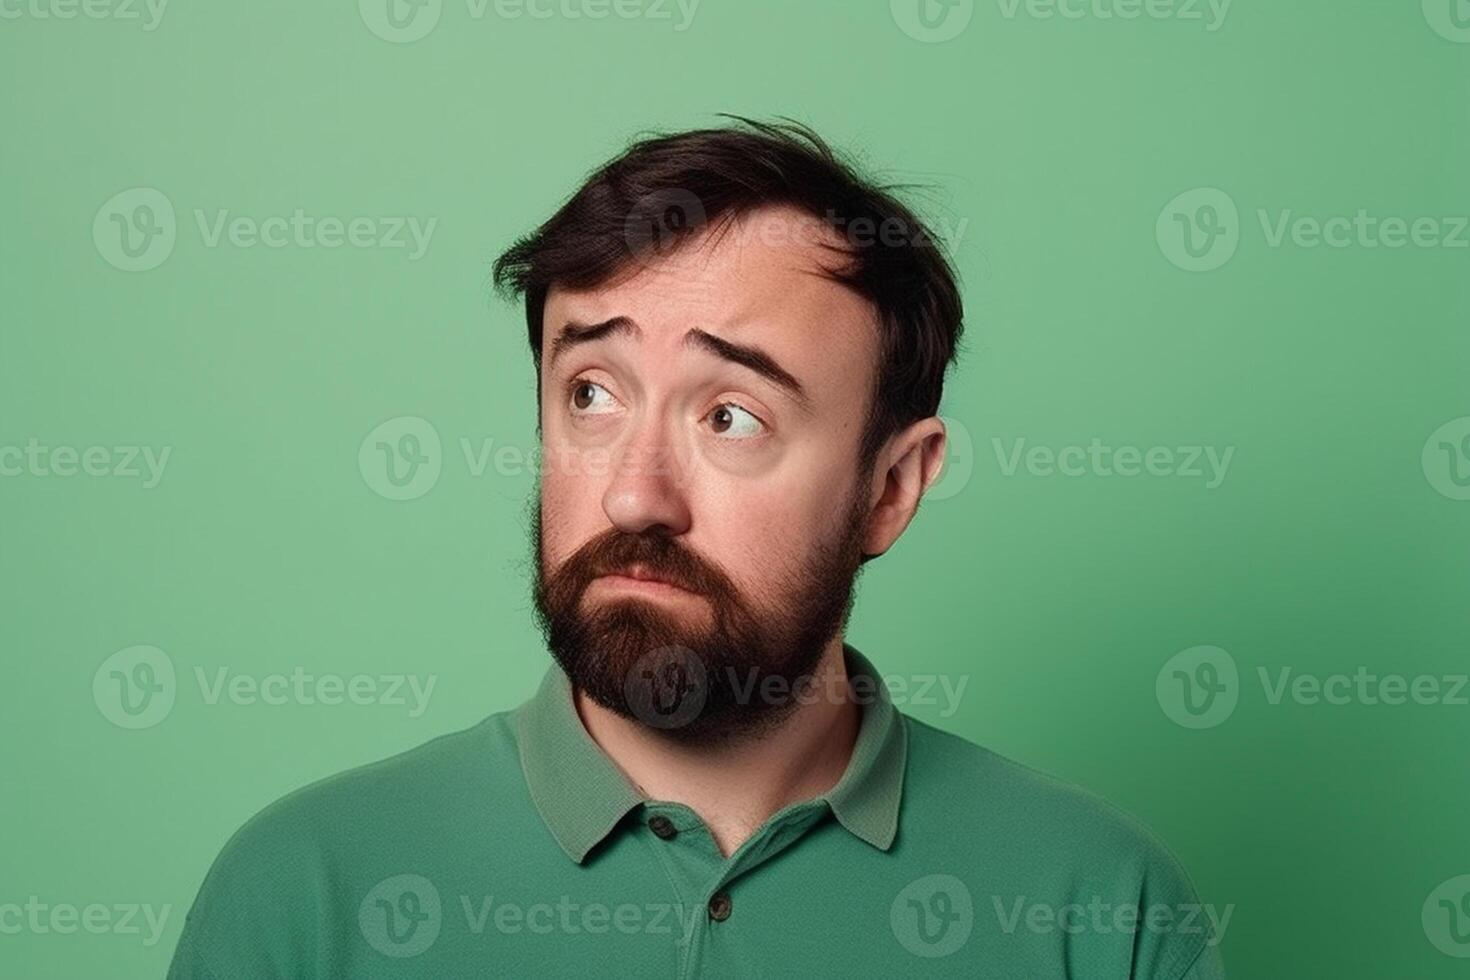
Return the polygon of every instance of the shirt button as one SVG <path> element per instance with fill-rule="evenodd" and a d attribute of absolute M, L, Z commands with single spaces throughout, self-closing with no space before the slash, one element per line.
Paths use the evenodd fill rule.
<path fill-rule="evenodd" d="M 648 822 L 648 826 L 656 836 L 663 840 L 672 840 L 678 832 L 669 817 L 659 814 L 652 817 Z"/>
<path fill-rule="evenodd" d="M 722 922 L 729 918 L 732 910 L 732 902 L 730 896 L 724 892 L 718 892 L 710 900 L 708 906 L 709 915 L 714 921 Z"/>

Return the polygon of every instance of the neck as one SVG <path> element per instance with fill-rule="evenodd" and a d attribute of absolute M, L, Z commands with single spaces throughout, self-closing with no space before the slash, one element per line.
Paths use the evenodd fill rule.
<path fill-rule="evenodd" d="M 575 693 L 576 708 L 589 735 L 646 797 L 683 804 L 695 811 L 710 830 L 723 856 L 729 856 L 776 812 L 789 805 L 819 796 L 838 783 L 852 755 L 862 711 L 851 697 L 831 697 L 827 693 L 848 691 L 842 639 L 839 635 L 830 641 L 812 677 L 817 696 L 797 705 L 776 724 L 748 740 L 727 740 L 705 745 L 680 743 Z"/>

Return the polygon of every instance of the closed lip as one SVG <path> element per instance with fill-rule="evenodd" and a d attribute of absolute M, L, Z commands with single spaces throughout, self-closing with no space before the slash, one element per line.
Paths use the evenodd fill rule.
<path fill-rule="evenodd" d="M 603 579 L 629 581 L 640 583 L 645 586 L 664 587 L 686 592 L 691 591 L 680 584 L 668 580 L 655 574 L 645 566 L 640 564 L 635 564 L 625 568 L 605 573 L 598 577 Z"/>

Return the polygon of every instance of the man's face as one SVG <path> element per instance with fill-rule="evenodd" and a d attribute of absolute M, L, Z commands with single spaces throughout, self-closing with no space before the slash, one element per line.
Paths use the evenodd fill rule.
<path fill-rule="evenodd" d="M 771 208 L 745 215 L 718 234 L 690 238 L 673 252 L 646 260 L 612 283 L 585 291 L 552 290 L 545 306 L 541 368 L 543 467 L 535 531 L 539 561 L 536 601 L 549 646 L 575 685 L 603 706 L 690 740 L 753 730 L 789 709 L 790 699 L 761 695 L 769 677 L 792 686 L 810 673 L 847 616 L 868 506 L 868 482 L 856 466 L 876 360 L 877 332 L 871 305 L 819 273 L 842 257 L 818 245 L 814 222 L 793 210 Z"/>

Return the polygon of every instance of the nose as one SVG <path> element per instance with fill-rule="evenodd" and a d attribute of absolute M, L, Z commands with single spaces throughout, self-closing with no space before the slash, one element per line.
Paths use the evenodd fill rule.
<path fill-rule="evenodd" d="M 655 533 L 680 536 L 689 530 L 691 515 L 683 487 L 683 474 L 676 452 L 659 424 L 648 424 L 628 439 L 619 449 L 612 475 L 603 497 L 603 507 L 606 515 L 615 527 L 628 534 Z"/>

